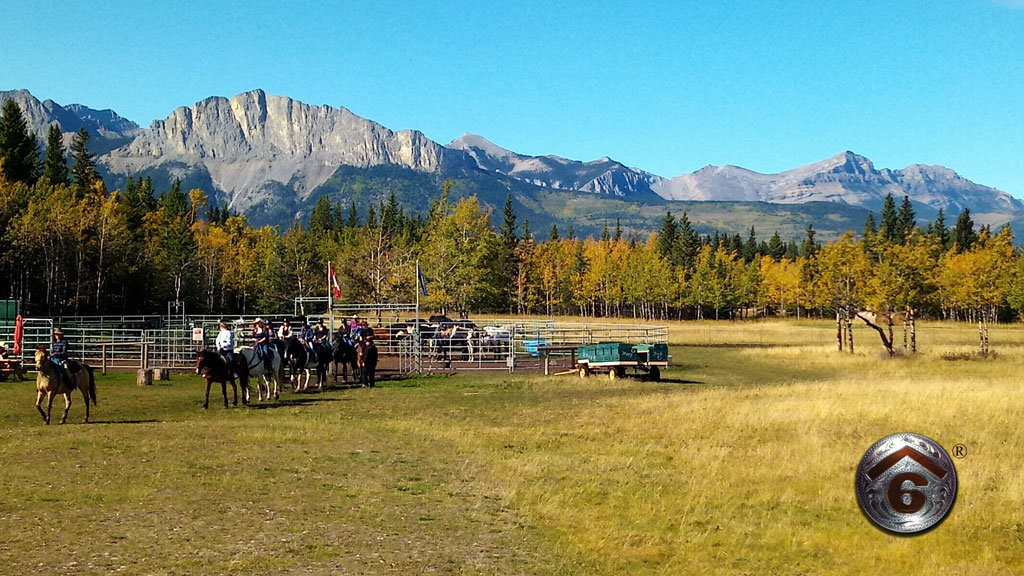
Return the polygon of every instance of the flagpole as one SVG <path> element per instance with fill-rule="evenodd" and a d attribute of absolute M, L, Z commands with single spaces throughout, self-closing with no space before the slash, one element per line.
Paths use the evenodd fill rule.
<path fill-rule="evenodd" d="M 328 310 L 330 325 L 330 330 L 333 337 L 334 329 L 333 302 L 332 295 L 333 289 L 331 273 L 332 273 L 332 265 L 331 261 L 328 261 L 327 281 L 328 287 Z"/>
<path fill-rule="evenodd" d="M 414 321 L 415 329 L 415 334 L 413 338 L 415 349 L 415 367 L 417 374 L 422 373 L 422 343 L 420 331 L 420 292 L 421 288 L 420 283 L 420 269 L 419 260 L 417 259 L 414 273 L 416 278 L 415 303 L 416 308 Z"/>

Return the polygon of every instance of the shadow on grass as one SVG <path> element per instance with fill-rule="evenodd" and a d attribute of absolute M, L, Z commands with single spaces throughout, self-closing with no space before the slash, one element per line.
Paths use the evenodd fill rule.
<path fill-rule="evenodd" d="M 89 424 L 136 424 L 157 423 L 161 423 L 163 420 L 153 419 L 141 419 L 139 420 L 94 420 L 89 422 Z"/>
<path fill-rule="evenodd" d="M 352 398 L 312 397 L 306 398 L 287 398 L 274 401 L 274 400 L 259 402 L 258 400 L 252 401 L 248 404 L 248 408 L 259 410 L 299 406 L 312 405 L 331 402 L 345 402 L 352 401 Z"/>
<path fill-rule="evenodd" d="M 695 384 L 702 385 L 706 382 L 674 378 L 665 378 L 663 377 L 660 379 L 660 383 L 681 384 Z"/>

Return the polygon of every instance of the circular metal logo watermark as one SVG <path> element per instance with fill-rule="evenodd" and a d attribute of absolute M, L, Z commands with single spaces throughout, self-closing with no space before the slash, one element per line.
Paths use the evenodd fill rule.
<path fill-rule="evenodd" d="M 910 534 L 927 530 L 942 521 L 951 509 L 957 495 L 957 476 L 952 460 L 940 445 L 927 437 L 911 433 L 900 433 L 888 436 L 878 441 L 865 453 L 857 469 L 856 490 L 858 502 L 865 515 L 882 528 L 896 533 Z"/>

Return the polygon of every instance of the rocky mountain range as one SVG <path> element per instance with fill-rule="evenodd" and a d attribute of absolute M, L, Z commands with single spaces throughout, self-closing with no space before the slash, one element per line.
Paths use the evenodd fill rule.
<path fill-rule="evenodd" d="M 137 124 L 120 116 L 111 109 L 96 110 L 80 104 L 60 105 L 51 100 L 40 101 L 27 90 L 0 91 L 0 103 L 12 98 L 18 104 L 30 128 L 36 133 L 41 145 L 45 142 L 49 125 L 57 121 L 65 135 L 65 145 L 69 144 L 72 134 L 84 128 L 91 133 L 90 145 L 95 153 L 102 154 L 131 142 L 142 130 Z"/>
<path fill-rule="evenodd" d="M 207 189 L 215 200 L 261 223 L 285 223 L 303 214 L 322 193 L 343 202 L 373 200 L 398 190 L 402 201 L 415 209 L 425 207 L 446 179 L 457 182 L 456 191 L 480 194 L 484 201 L 497 206 L 509 192 L 532 222 L 572 222 L 578 210 L 611 214 L 630 206 L 694 204 L 705 202 L 761 203 L 790 206 L 821 202 L 833 204 L 836 210 L 859 209 L 878 210 L 887 194 L 910 197 L 922 218 L 931 218 L 940 207 L 951 215 L 969 206 L 978 222 L 998 225 L 1023 218 L 1024 204 L 1005 192 L 968 181 L 946 167 L 915 164 L 901 170 L 876 169 L 869 159 L 847 151 L 822 161 L 777 174 L 762 174 L 734 166 L 710 166 L 669 179 L 607 158 L 582 162 L 555 156 L 527 156 L 505 149 L 480 136 L 467 133 L 444 146 L 413 130 L 394 131 L 342 108 L 316 106 L 255 90 L 229 98 L 211 97 L 179 109 L 145 129 L 109 110 L 96 110 L 77 104 L 62 106 L 50 100 L 40 101 L 25 90 L 0 92 L 0 100 L 15 98 L 32 128 L 42 139 L 49 124 L 56 120 L 67 134 L 84 127 L 94 135 L 93 147 L 108 185 L 118 186 L 127 175 L 152 175 L 159 186 L 180 177 L 184 186 Z"/>

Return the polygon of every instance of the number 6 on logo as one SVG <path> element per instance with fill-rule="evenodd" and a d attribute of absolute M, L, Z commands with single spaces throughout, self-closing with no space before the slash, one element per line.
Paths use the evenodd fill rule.
<path fill-rule="evenodd" d="M 867 517 L 884 529 L 905 534 L 923 531 L 939 523 L 948 513 L 955 499 L 957 486 L 955 469 L 949 457 L 940 445 L 928 438 L 917 434 L 904 433 L 891 435 L 877 442 L 865 453 L 858 468 L 856 486 L 858 502 Z"/>

